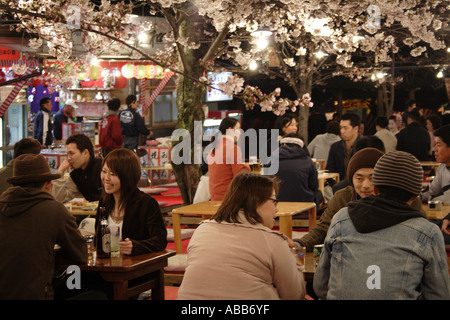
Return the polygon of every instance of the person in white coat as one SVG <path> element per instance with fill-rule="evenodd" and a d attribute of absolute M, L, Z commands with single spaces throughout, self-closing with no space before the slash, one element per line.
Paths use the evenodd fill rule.
<path fill-rule="evenodd" d="M 375 119 L 375 123 L 376 131 L 375 136 L 376 136 L 382 140 L 385 148 L 385 152 L 387 153 L 389 152 L 396 151 L 397 141 L 397 139 L 393 133 L 387 129 L 387 128 L 389 124 L 389 120 L 384 116 L 380 116 Z"/>
<path fill-rule="evenodd" d="M 336 121 L 329 121 L 326 127 L 326 133 L 317 135 L 309 144 L 307 148 L 310 154 L 311 158 L 322 159 L 327 160 L 330 148 L 332 144 L 342 139 L 340 137 L 340 124 Z"/>

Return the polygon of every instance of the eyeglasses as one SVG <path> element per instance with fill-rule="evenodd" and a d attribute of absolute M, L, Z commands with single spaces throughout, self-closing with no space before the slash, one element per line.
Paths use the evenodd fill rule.
<path fill-rule="evenodd" d="M 274 198 L 269 198 L 270 201 L 271 199 L 274 203 L 275 207 L 276 207 L 279 201 L 279 199 L 278 198 L 272 199 Z"/>

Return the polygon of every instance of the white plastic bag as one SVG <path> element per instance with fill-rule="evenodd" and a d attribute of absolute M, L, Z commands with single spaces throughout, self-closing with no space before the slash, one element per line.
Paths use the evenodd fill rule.
<path fill-rule="evenodd" d="M 199 183 L 199 184 L 194 197 L 193 202 L 194 204 L 200 202 L 208 201 L 210 200 L 209 181 L 209 176 L 202 176 Z"/>

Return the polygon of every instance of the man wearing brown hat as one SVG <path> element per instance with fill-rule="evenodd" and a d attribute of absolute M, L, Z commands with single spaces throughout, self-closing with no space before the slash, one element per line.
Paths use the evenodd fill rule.
<path fill-rule="evenodd" d="M 59 178 L 60 174 L 52 174 L 46 160 L 42 155 L 24 154 L 15 159 L 12 177 L 6 180 L 13 185 L 0 196 L 0 299 L 53 299 L 52 280 L 55 263 L 54 251 L 55 243 L 61 247 L 61 256 L 71 264 L 83 264 L 87 262 L 87 250 L 86 243 L 79 231 L 74 219 L 63 205 L 55 200 L 51 194 L 52 180 Z"/>
<path fill-rule="evenodd" d="M 422 213 L 409 205 L 418 197 L 422 187 L 423 171 L 418 159 L 406 152 L 395 151 L 383 155 L 375 166 L 372 179 L 375 194 L 349 203 L 334 216 L 326 237 L 319 264 L 314 277 L 314 292 L 321 299 L 405 300 L 424 299 L 450 299 L 450 282 L 443 237 L 438 227 L 426 219 Z"/>

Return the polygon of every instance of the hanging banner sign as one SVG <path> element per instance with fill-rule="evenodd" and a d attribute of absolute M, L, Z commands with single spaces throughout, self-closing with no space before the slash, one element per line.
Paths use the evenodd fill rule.
<path fill-rule="evenodd" d="M 361 99 L 352 99 L 350 100 L 345 100 L 342 102 L 343 108 L 343 110 L 348 110 L 358 108 L 370 108 L 370 99 L 365 100 Z"/>
<path fill-rule="evenodd" d="M 171 71 L 170 71 L 166 73 L 164 77 L 159 84 L 152 93 L 150 97 L 142 108 L 142 113 L 145 114 L 147 110 L 154 101 L 159 94 L 163 89 L 168 82 L 175 73 Z"/>
<path fill-rule="evenodd" d="M 16 60 L 20 59 L 20 51 L 8 48 L 2 47 L 0 47 L 0 60 Z"/>
<path fill-rule="evenodd" d="M 28 80 L 24 80 L 18 83 L 17 83 L 8 96 L 3 103 L 0 108 L 0 117 L 3 117 L 4 114 L 10 105 L 27 81 Z M 34 68 L 33 68 L 28 67 L 24 75 L 28 75 L 32 72 Z"/>
<path fill-rule="evenodd" d="M 24 64 L 28 66 L 29 67 L 33 67 L 38 66 L 38 61 L 36 60 L 16 60 L 18 59 L 12 60 L 4 60 L 0 59 L 0 67 L 10 67 L 15 64 Z"/>
<path fill-rule="evenodd" d="M 146 115 L 145 114 L 144 109 L 146 97 L 147 89 L 146 91 L 147 85 L 147 79 L 144 78 L 144 79 L 139 80 L 139 105 L 142 106 L 142 116 Z"/>

